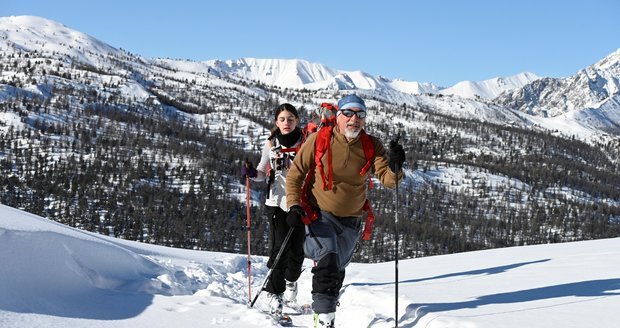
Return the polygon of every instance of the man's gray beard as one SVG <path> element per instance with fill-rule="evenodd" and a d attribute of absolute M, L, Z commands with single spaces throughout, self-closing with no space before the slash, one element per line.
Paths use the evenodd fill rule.
<path fill-rule="evenodd" d="M 344 134 L 347 139 L 355 139 L 359 134 L 361 130 L 361 129 L 356 130 L 358 131 L 354 131 L 347 129 L 345 129 Z"/>

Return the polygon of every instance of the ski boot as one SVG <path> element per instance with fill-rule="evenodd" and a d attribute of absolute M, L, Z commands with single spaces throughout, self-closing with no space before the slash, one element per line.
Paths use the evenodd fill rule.
<path fill-rule="evenodd" d="M 315 313 L 314 316 L 314 327 L 317 328 L 334 328 L 335 326 L 335 312 L 330 312 L 332 313 Z"/>
<path fill-rule="evenodd" d="M 283 298 L 286 303 L 289 304 L 295 304 L 296 302 L 297 290 L 297 283 L 296 281 L 290 282 L 292 281 L 285 280 L 285 284 L 286 288 L 283 294 Z"/>
<path fill-rule="evenodd" d="M 283 301 L 282 294 L 278 294 L 268 293 L 268 297 L 269 311 L 271 315 L 282 315 L 283 309 Z"/>

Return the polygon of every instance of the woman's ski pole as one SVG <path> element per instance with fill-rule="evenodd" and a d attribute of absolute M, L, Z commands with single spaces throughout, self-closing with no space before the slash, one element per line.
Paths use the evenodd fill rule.
<path fill-rule="evenodd" d="M 246 176 L 246 197 L 247 219 L 247 223 L 246 227 L 247 233 L 247 250 L 248 258 L 247 262 L 248 268 L 248 300 L 250 300 L 252 296 L 251 295 L 251 229 L 251 225 L 250 202 L 250 180 L 248 176 Z"/>
<path fill-rule="evenodd" d="M 260 294 L 265 288 L 270 278 L 274 268 L 276 267 L 280 259 L 280 258 L 284 251 L 292 234 L 294 230 L 294 227 L 290 227 L 290 228 L 282 244 L 278 253 L 267 274 L 264 279 L 263 283 L 261 287 L 250 304 L 250 307 L 254 307 L 253 306 Z"/>

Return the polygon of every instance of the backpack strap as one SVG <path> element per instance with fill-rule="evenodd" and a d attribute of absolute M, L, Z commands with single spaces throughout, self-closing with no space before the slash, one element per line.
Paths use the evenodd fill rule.
<path fill-rule="evenodd" d="M 365 175 L 370 169 L 372 165 L 375 155 L 375 149 L 372 140 L 368 134 L 363 129 L 360 133 L 360 137 L 366 161 L 366 162 L 360 173 L 361 176 Z"/>
<path fill-rule="evenodd" d="M 330 144 L 333 127 L 331 126 L 324 126 L 317 132 L 317 136 L 315 140 L 315 148 L 314 163 L 307 174 L 302 186 L 300 202 L 301 201 L 300 206 L 304 209 L 306 216 L 302 217 L 302 222 L 306 225 L 308 225 L 318 218 L 316 211 L 310 204 L 308 197 L 310 182 L 314 175 L 314 169 L 316 166 L 319 170 L 324 189 L 329 191 L 332 187 L 333 178 L 332 169 L 332 157 Z M 328 175 L 326 175 L 321 159 L 327 151 L 328 157 Z"/>
<path fill-rule="evenodd" d="M 372 233 L 373 224 L 375 220 L 375 217 L 371 206 L 368 199 L 367 198 L 363 206 L 363 210 L 367 212 L 367 216 L 366 221 L 364 225 L 364 229 L 362 238 L 366 241 L 370 240 L 370 237 Z"/>
<path fill-rule="evenodd" d="M 360 172 L 360 175 L 366 175 L 369 171 L 372 165 L 375 155 L 375 149 L 372 140 L 368 134 L 362 129 L 360 136 L 365 157 L 366 163 Z M 362 209 L 367 212 L 367 216 L 365 224 L 362 238 L 366 241 L 370 239 L 375 218 L 372 208 L 368 199 L 366 199 Z M 368 175 L 369 187 L 370 190 L 372 187 L 372 180 L 369 173 Z"/>
<path fill-rule="evenodd" d="M 331 190 L 333 182 L 332 157 L 332 152 L 330 143 L 333 126 L 327 126 L 320 129 L 317 135 L 315 142 L 315 164 L 319 171 L 321 176 L 321 180 L 323 185 L 323 190 Z M 326 175 L 321 159 L 326 152 L 328 157 L 328 171 Z"/>
<path fill-rule="evenodd" d="M 301 197 L 300 199 L 301 203 L 300 205 L 306 214 L 302 219 L 301 219 L 305 226 L 310 224 L 318 218 L 318 216 L 314 208 L 310 204 L 308 197 L 308 191 L 309 193 L 308 187 L 311 179 L 313 175 L 312 172 L 307 174 L 301 189 Z"/>
<path fill-rule="evenodd" d="M 312 133 L 317 131 L 318 129 L 318 125 L 316 123 L 312 122 L 308 122 L 307 126 L 306 124 L 306 129 L 305 129 L 308 133 Z"/>

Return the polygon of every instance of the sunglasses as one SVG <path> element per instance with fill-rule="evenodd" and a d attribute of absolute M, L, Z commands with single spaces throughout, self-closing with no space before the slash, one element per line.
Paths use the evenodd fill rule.
<path fill-rule="evenodd" d="M 339 111 L 343 114 L 341 115 L 343 115 L 348 118 L 352 117 L 354 115 L 358 115 L 356 116 L 360 119 L 362 119 L 366 118 L 366 111 L 355 111 L 347 109 Z"/>

